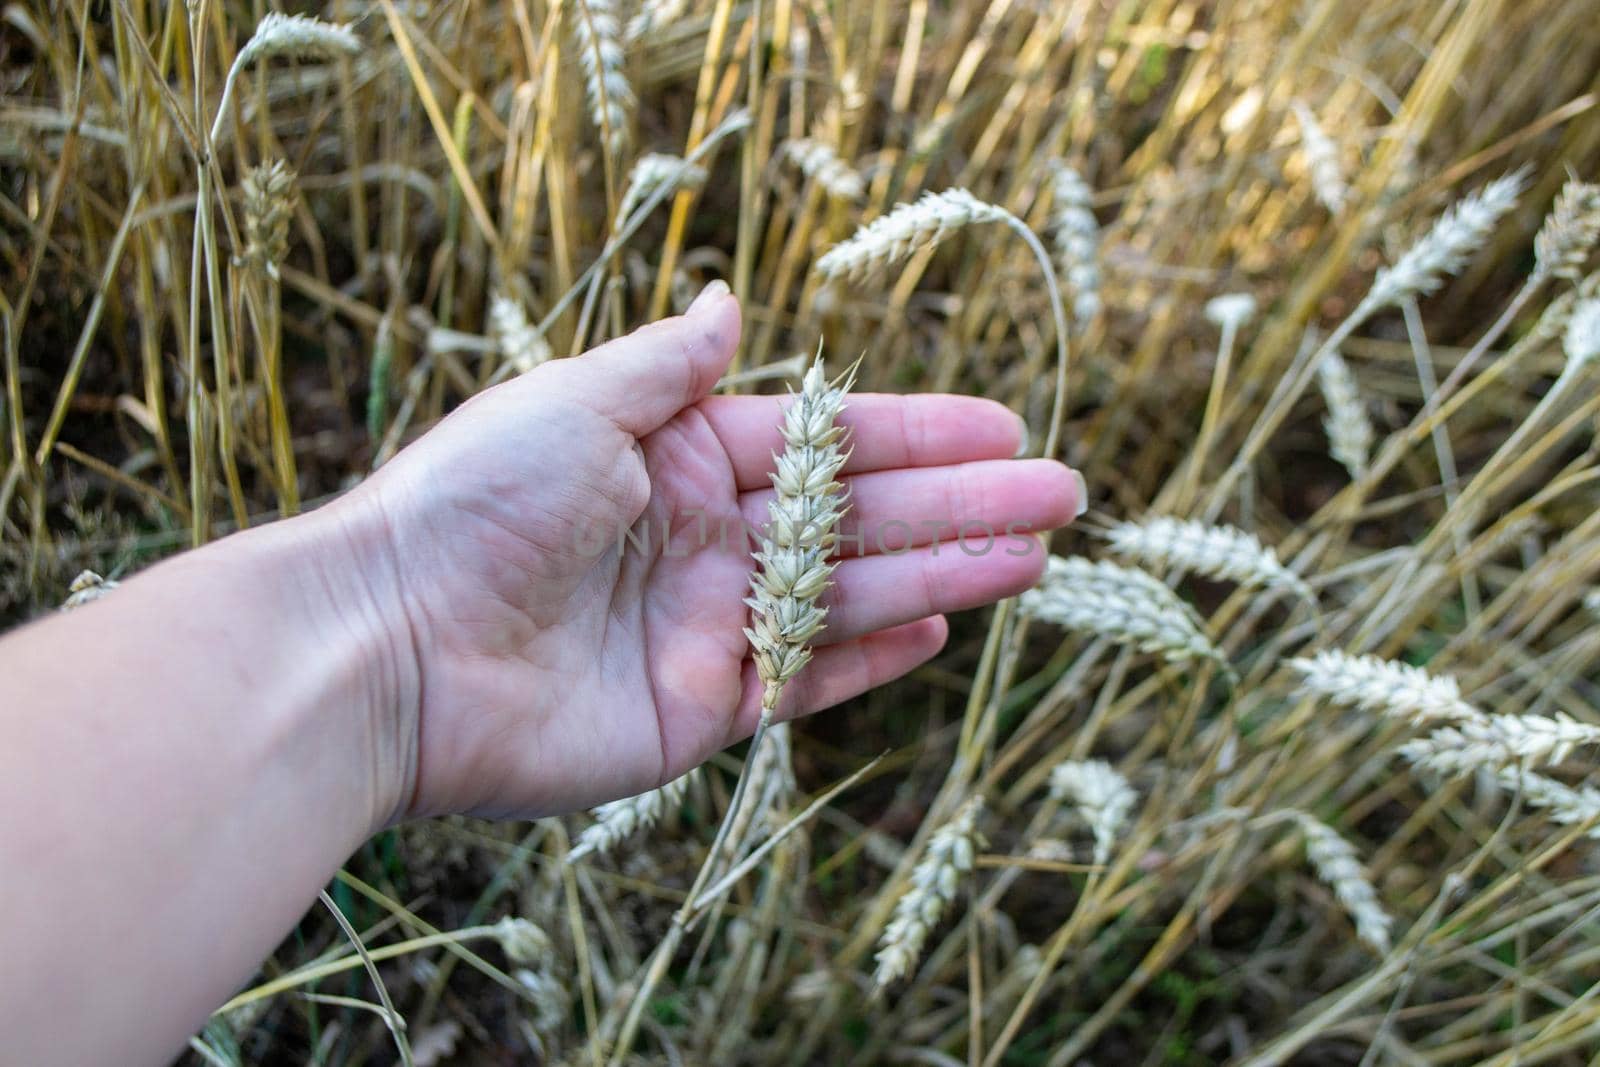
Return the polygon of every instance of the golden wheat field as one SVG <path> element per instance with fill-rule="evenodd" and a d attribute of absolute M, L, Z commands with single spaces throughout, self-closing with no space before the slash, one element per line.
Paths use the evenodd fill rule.
<path fill-rule="evenodd" d="M 796 391 L 818 346 L 865 391 L 966 393 L 1002 400 L 1027 421 L 1031 449 L 1083 470 L 1092 500 L 1035 591 L 961 617 L 936 661 L 840 710 L 772 729 L 661 790 L 585 813 L 524 823 L 451 818 L 404 824 L 370 841 L 251 982 L 189 1044 L 192 1064 L 923 1064 L 935 1066 L 1600 1063 L 1600 184 L 1600 12 L 1591 0 L 438 0 L 272 7 L 266 0 L 25 0 L 0 7 L 0 617 L 8 626 L 97 594 L 166 554 L 333 500 L 474 393 L 674 312 L 716 278 L 740 298 L 746 328 L 725 391 Z"/>

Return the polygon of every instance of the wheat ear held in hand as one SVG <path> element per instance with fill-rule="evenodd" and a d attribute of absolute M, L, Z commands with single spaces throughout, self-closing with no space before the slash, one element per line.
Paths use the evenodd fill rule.
<path fill-rule="evenodd" d="M 804 377 L 802 387 L 785 414 L 783 425 L 784 451 L 774 456 L 776 468 L 771 476 L 776 495 L 769 503 L 770 523 L 755 558 L 758 565 L 751 578 L 751 625 L 745 630 L 763 687 L 761 726 L 770 723 L 784 686 L 810 661 L 810 641 L 823 627 L 827 610 L 816 603 L 831 578 L 837 523 L 847 508 L 844 489 L 836 478 L 848 455 L 842 446 L 846 430 L 836 422 L 853 379 L 853 370 L 832 383 L 826 381 L 820 356 Z"/>

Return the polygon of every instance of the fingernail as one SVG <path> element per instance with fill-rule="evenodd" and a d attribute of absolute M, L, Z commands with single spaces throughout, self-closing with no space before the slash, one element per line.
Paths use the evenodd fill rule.
<path fill-rule="evenodd" d="M 731 291 L 725 280 L 715 279 L 705 285 L 705 286 L 688 307 L 686 314 L 692 314 L 712 301 L 726 295 Z"/>
<path fill-rule="evenodd" d="M 1088 510 L 1089 504 L 1088 492 L 1085 480 L 1081 472 L 1075 469 L 1070 471 L 1075 484 L 1076 492 L 1076 509 L 1074 519 L 1080 517 Z"/>
<path fill-rule="evenodd" d="M 1018 446 L 1012 458 L 1022 458 L 1029 453 L 1031 445 L 1029 428 L 1025 419 L 1016 415 L 1020 430 L 1020 437 Z"/>

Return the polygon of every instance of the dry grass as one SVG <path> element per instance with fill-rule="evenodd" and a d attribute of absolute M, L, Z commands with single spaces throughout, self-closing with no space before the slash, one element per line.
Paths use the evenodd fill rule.
<path fill-rule="evenodd" d="M 165 552 L 325 500 L 485 385 L 678 308 L 710 277 L 727 278 L 747 309 L 739 372 L 864 349 L 860 388 L 981 392 L 1027 415 L 1035 442 L 1082 467 L 1104 519 L 1184 521 L 1146 570 L 1078 563 L 1104 600 L 1162 604 L 1193 655 L 1086 610 L 1069 631 L 1008 605 L 963 623 L 939 663 L 837 715 L 771 733 L 739 865 L 703 908 L 684 905 L 733 789 L 738 761 L 724 756 L 651 814 L 650 832 L 563 863 L 586 817 L 515 826 L 448 820 L 380 836 L 329 892 L 366 950 L 318 910 L 196 1044 L 196 1062 L 385 1062 L 403 1032 L 416 1062 L 877 1063 L 1581 1063 L 1599 1041 L 1595 750 L 1560 744 L 1598 725 L 1595 621 L 1582 608 L 1600 570 L 1592 188 L 1564 184 L 1600 173 L 1600 41 L 1587 0 L 1350 3 L 1339 0 L 754 3 L 329 3 L 361 51 L 327 37 L 299 59 L 245 50 L 263 4 L 12 3 L 0 38 L 0 320 L 6 383 L 0 465 L 0 613 L 12 620 L 58 605 L 86 567 L 113 579 Z M 828 250 L 923 195 L 959 188 L 1000 226 L 926 225 L 864 284 L 830 281 Z M 935 887 L 915 959 L 874 999 L 874 952 L 920 885 Z M 1453 777 L 1409 766 L 1398 747 L 1454 732 L 1497 768 Z M 1058 769 L 1098 762 L 1121 782 L 1113 831 L 1101 800 L 1051 786 Z M 1465 732 L 1435 721 L 1462 707 L 1571 725 L 1502 720 Z M 946 827 L 979 817 L 984 845 L 966 862 Z M 1103 556 L 1106 545 L 1080 531 L 1056 539 L 1057 554 Z M 1564 762 L 1527 769 L 1515 745 Z"/>

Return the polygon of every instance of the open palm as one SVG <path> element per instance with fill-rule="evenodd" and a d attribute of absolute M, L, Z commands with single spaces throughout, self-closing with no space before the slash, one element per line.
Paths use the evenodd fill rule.
<path fill-rule="evenodd" d="M 724 288 L 714 286 L 684 316 L 655 324 L 576 359 L 553 362 L 471 400 L 394 460 L 347 501 L 360 520 L 380 528 L 406 633 L 398 643 L 414 661 L 395 668 L 415 677 L 416 707 L 400 708 L 402 736 L 415 737 L 405 815 L 452 811 L 533 816 L 638 792 L 673 778 L 753 730 L 760 693 L 742 630 L 751 557 L 746 531 L 764 524 L 772 452 L 780 446 L 781 402 L 771 397 L 709 397 L 739 338 L 739 307 Z M 1040 545 L 1014 531 L 1051 529 L 1071 520 L 1081 501 L 1081 485 L 1065 467 L 1050 461 L 1012 461 L 1022 433 L 1018 419 L 1001 405 L 968 397 L 859 395 L 849 400 L 851 502 L 842 561 L 824 601 L 831 610 L 813 662 L 788 686 L 782 714 L 814 712 L 896 677 L 938 652 L 946 636 L 942 614 L 1010 595 L 1034 583 L 1045 564 Z"/>

